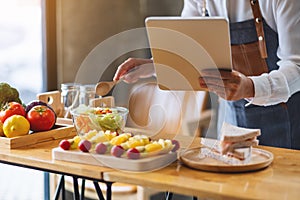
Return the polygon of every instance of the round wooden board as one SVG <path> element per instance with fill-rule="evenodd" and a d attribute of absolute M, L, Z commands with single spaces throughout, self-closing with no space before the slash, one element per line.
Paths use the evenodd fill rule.
<path fill-rule="evenodd" d="M 242 163 L 236 164 L 231 165 L 226 163 L 210 157 L 200 156 L 201 154 L 201 149 L 204 149 L 205 147 L 201 148 L 196 148 L 185 150 L 181 153 L 179 158 L 182 162 L 185 165 L 192 168 L 206 171 L 215 172 L 245 172 L 259 170 L 265 168 L 271 164 L 273 160 L 273 155 L 271 152 L 264 150 L 256 148 L 252 148 L 252 152 L 250 160 L 246 163 Z"/>

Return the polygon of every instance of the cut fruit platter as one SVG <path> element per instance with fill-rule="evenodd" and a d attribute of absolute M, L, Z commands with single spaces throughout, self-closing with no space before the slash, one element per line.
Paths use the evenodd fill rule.
<path fill-rule="evenodd" d="M 108 167 L 121 170 L 141 172 L 143 171 L 156 170 L 166 166 L 177 160 L 177 151 L 179 148 L 179 144 L 177 140 L 162 139 L 156 140 L 151 140 L 151 138 L 142 134 L 135 134 L 128 132 L 117 133 L 108 130 L 104 131 L 100 131 L 92 130 L 82 137 L 76 136 L 71 139 L 63 139 L 57 148 L 52 150 L 54 160 L 60 160 Z"/>

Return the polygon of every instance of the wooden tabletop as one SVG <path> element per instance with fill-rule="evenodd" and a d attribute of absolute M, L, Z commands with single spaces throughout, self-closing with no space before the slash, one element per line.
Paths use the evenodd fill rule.
<path fill-rule="evenodd" d="M 242 173 L 225 173 L 207 172 L 191 169 L 182 165 L 180 162 L 175 163 L 163 169 L 156 171 L 141 174 L 137 173 L 131 173 L 119 171 L 104 172 L 104 179 L 108 181 L 119 181 L 155 188 L 164 191 L 169 191 L 186 195 L 217 199 L 281 199 L 299 199 L 300 191 L 300 151 L 267 147 L 259 147 L 271 152 L 274 154 L 274 162 L 267 168 L 259 171 Z"/>
<path fill-rule="evenodd" d="M 1 149 L 0 154 L 0 162 L 25 167 L 32 168 L 40 170 L 79 176 L 91 179 L 128 183 L 150 187 L 163 191 L 169 191 L 186 195 L 218 199 L 299 199 L 300 191 L 300 151 L 286 149 L 267 147 L 258 147 L 273 153 L 274 159 L 271 165 L 265 169 L 259 171 L 242 173 L 224 173 L 206 172 L 192 169 L 182 165 L 180 162 L 176 162 L 167 167 L 155 171 L 139 173 L 121 171 L 99 166 L 52 160 L 52 149 L 58 146 L 59 140 L 48 142 L 42 143 L 25 148 L 11 149 Z M 199 145 L 199 140 L 183 136 L 176 137 L 181 141 L 183 146 L 195 146 Z"/>
<path fill-rule="evenodd" d="M 80 177 L 84 177 L 88 179 L 103 180 L 103 172 L 109 171 L 113 170 L 112 169 L 104 167 L 95 166 L 75 163 L 71 163 L 63 161 L 57 161 L 52 159 L 52 148 L 58 147 L 60 140 L 53 140 L 55 141 L 45 142 L 27 147 L 14 149 L 1 149 L 0 154 L 0 162 L 9 164 L 19 166 L 36 169 L 44 171 L 58 173 L 58 174 L 75 175 Z"/>

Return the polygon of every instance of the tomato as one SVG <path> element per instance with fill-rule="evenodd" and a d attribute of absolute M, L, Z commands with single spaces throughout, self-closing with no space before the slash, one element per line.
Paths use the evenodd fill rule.
<path fill-rule="evenodd" d="M 0 112 L 0 120 L 3 124 L 5 120 L 9 117 L 13 115 L 20 115 L 25 117 L 26 115 L 25 109 L 22 104 L 15 102 L 10 102 L 6 104 L 5 104 L 1 111 Z"/>
<path fill-rule="evenodd" d="M 35 131 L 43 131 L 50 130 L 55 124 L 56 120 L 56 116 L 54 112 L 48 107 L 43 105 L 38 105 L 36 106 L 35 106 L 29 110 L 26 117 L 30 124 L 30 130 Z"/>
<path fill-rule="evenodd" d="M 95 111 L 97 112 L 94 113 L 99 114 L 105 114 L 112 113 L 112 110 L 108 108 L 103 109 L 101 108 Z"/>

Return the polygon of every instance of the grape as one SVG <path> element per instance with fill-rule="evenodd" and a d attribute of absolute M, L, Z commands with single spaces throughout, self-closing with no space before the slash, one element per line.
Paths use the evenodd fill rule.
<path fill-rule="evenodd" d="M 31 110 L 34 106 L 40 105 L 43 105 L 48 107 L 54 112 L 52 108 L 50 108 L 50 106 L 46 103 L 42 101 L 38 100 L 34 100 L 30 102 L 26 105 L 25 110 L 25 112 L 28 113 L 30 109 Z"/>
<path fill-rule="evenodd" d="M 118 145 L 114 145 L 116 146 L 113 146 L 111 150 L 111 154 L 116 157 L 121 157 L 125 150 L 124 150 L 122 146 Z"/>
<path fill-rule="evenodd" d="M 135 148 L 130 148 L 127 152 L 127 157 L 130 159 L 139 159 L 140 157 L 140 152 Z"/>
<path fill-rule="evenodd" d="M 101 154 L 105 154 L 107 152 L 108 148 L 108 146 L 106 144 L 102 143 L 98 143 L 95 147 L 95 149 L 96 153 Z"/>
<path fill-rule="evenodd" d="M 90 141 L 88 140 L 81 140 L 78 147 L 79 147 L 79 149 L 83 152 L 89 152 L 89 150 L 90 150 L 92 145 Z"/>
<path fill-rule="evenodd" d="M 62 140 L 59 144 L 60 147 L 65 150 L 69 150 L 71 145 L 71 144 L 68 140 L 64 139 L 65 140 Z"/>
<path fill-rule="evenodd" d="M 111 133 L 116 136 L 117 136 L 121 135 L 119 133 L 115 131 L 116 132 Z"/>
<path fill-rule="evenodd" d="M 180 145 L 178 141 L 173 139 L 174 140 L 171 140 L 173 145 L 175 145 L 173 149 L 172 148 L 172 152 L 176 152 L 180 147 Z"/>

